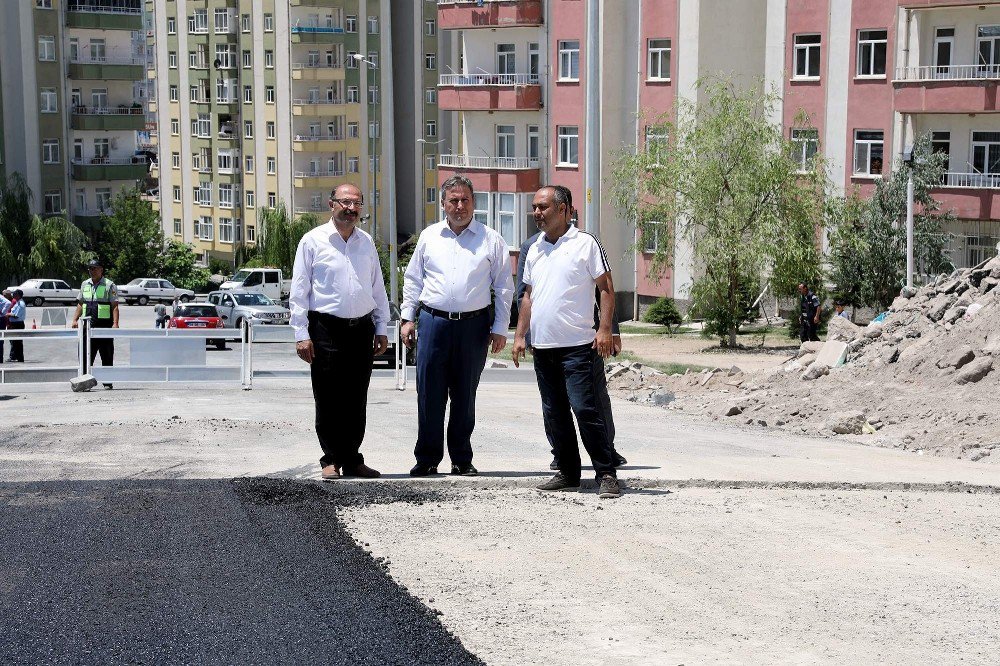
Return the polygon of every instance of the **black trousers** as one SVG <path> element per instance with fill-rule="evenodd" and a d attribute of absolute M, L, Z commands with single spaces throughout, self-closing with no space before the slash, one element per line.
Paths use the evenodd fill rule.
<path fill-rule="evenodd" d="M 114 366 L 114 339 L 110 338 L 94 338 L 92 337 L 90 341 L 90 364 L 92 367 L 98 354 L 100 355 L 102 366 Z M 95 323 L 94 328 L 112 328 L 112 322 L 106 324 Z"/>
<path fill-rule="evenodd" d="M 324 455 L 319 459 L 322 466 L 352 467 L 365 461 L 359 450 L 365 434 L 367 399 L 373 363 L 375 326 L 370 315 L 350 325 L 348 321 L 312 310 L 308 314 L 308 328 L 313 347 L 314 358 L 310 367 L 311 380 L 315 404 L 315 430 Z"/>
<path fill-rule="evenodd" d="M 580 480 L 582 466 L 573 418 L 575 416 L 580 435 L 598 477 L 608 474 L 616 476 L 612 458 L 612 447 L 598 389 L 604 371 L 603 362 L 591 345 L 548 349 L 534 349 L 534 366 L 541 397 L 545 430 L 555 447 L 560 470 L 569 481 Z"/>
<path fill-rule="evenodd" d="M 801 317 L 800 340 L 801 342 L 812 341 L 819 341 L 818 334 L 818 324 L 814 323 L 812 320 L 805 317 Z"/>
<path fill-rule="evenodd" d="M 600 369 L 600 372 L 597 377 L 597 388 L 598 398 L 608 435 L 608 439 L 612 449 L 613 456 L 616 451 L 615 446 L 615 437 L 616 433 L 612 409 L 612 405 L 607 386 L 606 376 L 604 372 L 604 359 L 598 355 L 596 361 Z M 551 434 L 546 430 L 546 436 L 549 442 L 552 455 L 558 463 L 558 453 Z"/>
<path fill-rule="evenodd" d="M 8 360 L 24 362 L 23 340 L 18 339 L 10 341 L 10 356 Z M 8 330 L 21 330 L 25 329 L 25 322 L 21 321 L 9 321 L 7 327 Z"/>

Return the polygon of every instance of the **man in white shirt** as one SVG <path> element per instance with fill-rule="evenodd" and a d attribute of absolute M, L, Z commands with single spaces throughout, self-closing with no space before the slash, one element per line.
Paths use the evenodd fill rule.
<path fill-rule="evenodd" d="M 333 191 L 329 204 L 333 214 L 329 223 L 316 227 L 304 235 L 297 248 L 290 295 L 291 325 L 295 330 L 297 356 L 309 364 L 315 403 L 315 428 L 323 454 L 320 460 L 323 481 L 349 476 L 376 478 L 381 474 L 366 465 L 359 450 L 365 434 L 367 397 L 374 356 L 386 351 L 389 307 L 377 251 L 370 235 L 356 227 L 363 205 L 362 192 L 352 184 L 343 184 Z"/>
<path fill-rule="evenodd" d="M 612 448 L 600 401 L 599 386 L 603 373 L 603 359 L 608 357 L 613 349 L 612 326 L 614 311 L 614 293 L 609 262 L 596 236 L 578 230 L 571 222 L 571 195 L 567 187 L 546 185 L 535 194 L 532 209 L 543 235 L 528 249 L 523 276 L 525 287 L 512 354 L 516 367 L 526 351 L 526 334 L 530 325 L 535 372 L 541 396 L 545 429 L 557 450 L 560 471 L 537 488 L 548 491 L 578 490 L 580 486 L 581 463 L 573 416 L 596 473 L 600 498 L 618 498 L 621 494 L 614 467 Z M 600 317 L 597 331 L 593 326 L 595 284 L 600 294 Z"/>
<path fill-rule="evenodd" d="M 437 473 L 437 466 L 443 460 L 445 438 L 444 417 L 449 395 L 452 400 L 446 438 L 453 474 L 472 476 L 478 473 L 472 462 L 471 436 L 475 425 L 475 397 L 489 347 L 495 354 L 505 348 L 513 290 L 509 251 L 505 240 L 495 231 L 474 220 L 474 197 L 472 182 L 463 176 L 452 176 L 441 185 L 442 203 L 446 219 L 425 229 L 421 234 L 405 273 L 403 296 L 401 337 L 408 347 L 415 345 L 415 322 L 420 333 L 417 359 L 418 433 L 415 451 L 416 464 L 410 471 L 411 476 L 426 476 Z M 495 296 L 491 318 L 491 288 Z"/>

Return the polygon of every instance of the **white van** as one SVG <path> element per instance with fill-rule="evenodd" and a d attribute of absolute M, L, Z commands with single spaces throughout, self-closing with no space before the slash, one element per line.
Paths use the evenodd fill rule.
<path fill-rule="evenodd" d="M 271 299 L 279 302 L 288 300 L 290 292 L 291 280 L 285 280 L 281 269 L 273 268 L 246 268 L 238 270 L 235 275 L 220 286 L 221 290 L 243 289 L 257 291 L 263 293 Z"/>

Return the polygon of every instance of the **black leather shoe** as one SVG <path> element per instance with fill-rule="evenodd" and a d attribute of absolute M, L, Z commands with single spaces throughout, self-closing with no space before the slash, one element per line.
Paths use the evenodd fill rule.
<path fill-rule="evenodd" d="M 478 476 L 478 471 L 470 462 L 470 464 L 462 466 L 452 464 L 451 473 L 452 475 L 473 476 Z"/>
<path fill-rule="evenodd" d="M 409 473 L 411 477 L 424 477 L 438 474 L 437 465 L 423 465 L 418 463 L 412 467 Z"/>
<path fill-rule="evenodd" d="M 613 460 L 613 466 L 618 467 L 623 466 L 627 464 L 627 460 L 616 451 L 614 451 L 612 456 Z"/>
<path fill-rule="evenodd" d="M 559 469 L 559 463 L 558 459 L 554 458 L 553 459 L 549 466 L 550 470 L 558 471 Z"/>

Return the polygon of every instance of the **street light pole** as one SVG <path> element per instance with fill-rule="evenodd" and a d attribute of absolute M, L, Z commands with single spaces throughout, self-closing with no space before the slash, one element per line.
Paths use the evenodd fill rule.
<path fill-rule="evenodd" d="M 914 181 L 911 167 L 908 174 L 907 187 L 906 233 L 906 285 L 908 289 L 913 289 L 914 258 Z"/>

